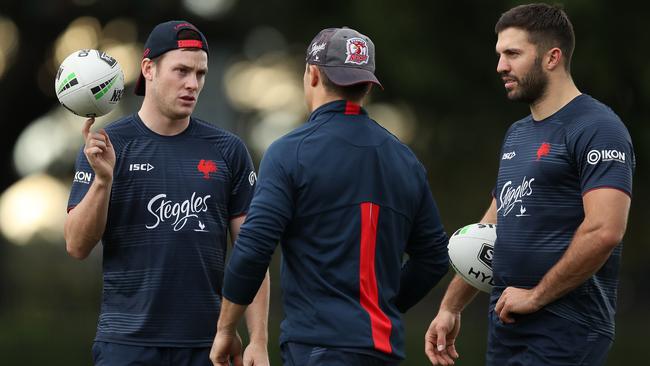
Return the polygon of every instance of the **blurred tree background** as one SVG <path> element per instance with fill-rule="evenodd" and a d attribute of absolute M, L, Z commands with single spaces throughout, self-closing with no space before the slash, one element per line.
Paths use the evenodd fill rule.
<path fill-rule="evenodd" d="M 373 92 L 368 108 L 373 116 L 412 147 L 429 170 L 431 186 L 448 232 L 479 219 L 488 205 L 498 163 L 497 154 L 507 126 L 528 113 L 527 106 L 507 101 L 496 68 L 494 25 L 501 13 L 522 1 L 414 0 L 395 2 L 363 0 L 349 1 L 333 0 L 316 4 L 294 0 L 112 0 L 20 0 L 0 3 L 0 109 L 4 114 L 0 144 L 2 171 L 0 178 L 0 365 L 89 365 L 101 294 L 101 250 L 96 249 L 88 260 L 78 262 L 65 255 L 62 226 L 75 155 L 82 143 L 80 132 L 82 120 L 61 109 L 54 95 L 53 81 L 58 64 L 68 54 L 79 48 L 100 48 L 117 58 L 126 73 L 127 91 L 117 111 L 99 120 L 101 124 L 136 111 L 142 100 L 131 93 L 146 35 L 156 23 L 172 19 L 188 19 L 205 32 L 211 46 L 210 72 L 195 114 L 244 137 L 257 164 L 268 143 L 301 123 L 307 117 L 301 93 L 304 51 L 308 43 L 321 28 L 347 25 L 372 37 L 377 49 L 377 74 L 386 90 Z M 650 129 L 646 123 L 650 116 L 650 32 L 646 29 L 650 11 L 637 1 L 598 1 L 568 0 L 563 3 L 576 29 L 576 49 L 571 69 L 578 88 L 609 105 L 624 120 L 634 140 L 637 159 L 633 203 L 625 245 L 621 275 L 616 339 L 607 365 L 646 365 L 647 352 L 644 334 L 649 324 L 650 291 L 644 281 L 649 273 L 650 250 L 642 238 L 650 236 L 647 213 L 649 175 L 644 165 L 650 146 Z M 483 365 L 486 339 L 487 295 L 480 295 L 465 312 L 458 346 L 461 356 L 458 365 Z M 406 316 L 408 358 L 403 365 L 426 365 L 422 339 L 451 274 Z M 273 365 L 279 365 L 278 329 L 282 314 L 277 252 L 272 269 L 272 293 L 269 348 Z"/>

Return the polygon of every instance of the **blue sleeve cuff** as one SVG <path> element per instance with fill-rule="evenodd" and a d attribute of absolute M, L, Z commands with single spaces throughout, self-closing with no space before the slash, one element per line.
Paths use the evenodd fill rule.
<path fill-rule="evenodd" d="M 229 264 L 225 272 L 223 291 L 222 293 L 225 298 L 234 303 L 240 305 L 249 305 L 254 299 L 259 289 L 264 278 L 265 272 L 263 272 L 262 277 L 254 276 L 243 276 L 231 270 L 230 266 Z"/>

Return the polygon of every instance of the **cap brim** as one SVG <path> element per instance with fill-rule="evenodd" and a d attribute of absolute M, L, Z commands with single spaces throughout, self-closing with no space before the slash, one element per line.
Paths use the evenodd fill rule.
<path fill-rule="evenodd" d="M 349 86 L 361 83 L 369 82 L 377 85 L 382 89 L 384 88 L 373 73 L 364 69 L 351 67 L 331 66 L 326 66 L 318 65 L 324 71 L 327 76 L 335 85 L 342 86 Z"/>
<path fill-rule="evenodd" d="M 144 78 L 145 77 L 141 74 L 138 79 L 135 86 L 134 93 L 135 94 L 140 96 L 144 96 L 145 94 L 145 88 L 146 84 Z"/>

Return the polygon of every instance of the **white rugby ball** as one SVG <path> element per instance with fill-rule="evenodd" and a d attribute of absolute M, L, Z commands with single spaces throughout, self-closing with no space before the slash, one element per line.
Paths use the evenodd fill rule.
<path fill-rule="evenodd" d="M 107 114 L 115 108 L 121 99 L 124 89 L 124 77 L 119 63 L 113 58 L 104 52 L 91 49 L 83 49 L 72 53 L 64 60 L 60 66 L 55 79 L 55 92 L 61 104 L 70 111 L 80 116 L 87 117 L 97 117 Z"/>
<path fill-rule="evenodd" d="M 451 264 L 455 271 L 468 283 L 479 290 L 490 293 L 494 284 L 492 273 L 492 261 L 496 236 L 496 224 L 488 224 L 474 223 L 466 226 L 456 231 L 451 237 L 449 241 L 448 250 Z"/>

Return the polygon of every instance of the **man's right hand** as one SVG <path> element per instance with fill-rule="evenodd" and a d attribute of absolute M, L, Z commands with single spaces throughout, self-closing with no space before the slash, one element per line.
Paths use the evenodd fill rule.
<path fill-rule="evenodd" d="M 240 336 L 236 331 L 234 334 L 224 331 L 217 331 L 210 353 L 209 357 L 214 366 L 244 366 L 242 355 L 242 342 Z"/>
<path fill-rule="evenodd" d="M 83 123 L 82 133 L 85 141 L 84 153 L 90 165 L 95 173 L 95 180 L 100 183 L 108 183 L 112 182 L 114 169 L 116 161 L 115 151 L 108 135 L 103 129 L 98 132 L 91 132 L 90 128 L 96 119 L 90 118 Z"/>
<path fill-rule="evenodd" d="M 455 341 L 460 329 L 460 313 L 454 313 L 447 310 L 441 309 L 438 314 L 431 323 L 425 335 L 425 352 L 433 365 L 454 365 L 454 360 L 459 357 L 455 347 Z"/>

